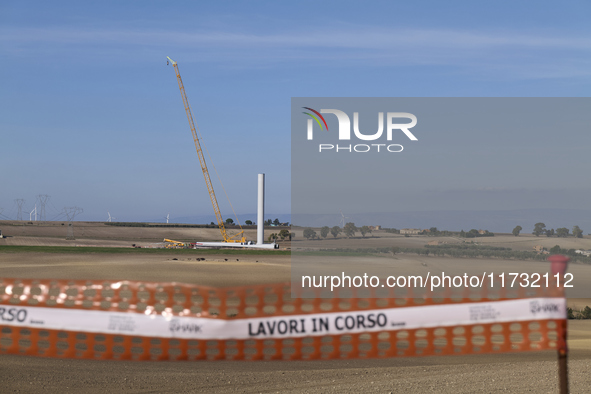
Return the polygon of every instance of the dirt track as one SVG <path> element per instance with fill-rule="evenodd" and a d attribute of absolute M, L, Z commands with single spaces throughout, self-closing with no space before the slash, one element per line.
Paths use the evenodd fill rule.
<path fill-rule="evenodd" d="M 179 282 L 218 287 L 266 283 L 288 282 L 290 278 L 289 256 L 221 255 L 199 255 L 189 257 L 185 254 L 175 254 L 172 250 L 170 253 L 154 255 L 136 254 L 73 254 L 35 253 L 0 253 L 0 277 L 48 279 L 90 279 L 155 281 L 162 282 Z M 203 261 L 196 261 L 197 256 L 206 259 Z"/>
<path fill-rule="evenodd" d="M 109 246 L 130 247 L 132 243 L 140 245 L 148 245 L 160 242 L 165 238 L 183 241 L 220 241 L 220 235 L 217 228 L 147 227 L 131 227 L 111 226 L 101 222 L 74 222 L 75 241 L 65 241 L 67 227 L 61 222 L 32 222 L 0 221 L 0 229 L 10 238 L 0 239 L 0 246 L 4 245 L 97 246 Z M 484 245 L 508 247 L 516 251 L 533 251 L 534 246 L 540 245 L 548 249 L 558 244 L 565 249 L 591 249 L 591 236 L 586 235 L 582 238 L 535 237 L 531 234 L 522 233 L 518 237 L 508 234 L 498 234 L 493 237 L 484 237 L 472 239 L 463 239 L 456 237 L 405 236 L 389 233 L 383 230 L 375 231 L 365 237 L 358 235 L 350 239 L 341 235 L 335 239 L 331 234 L 325 239 L 304 242 L 303 228 L 293 228 L 296 244 L 301 243 L 310 248 L 372 248 L 397 246 L 414 248 L 423 246 L 432 240 L 447 244 L 461 244 L 467 242 L 474 242 Z M 249 240 L 256 239 L 256 229 L 248 226 L 245 230 L 245 235 Z M 266 227 L 265 232 L 265 239 L 272 233 L 278 233 L 281 227 Z M 234 234 L 240 231 L 232 227 L 229 234 Z M 289 246 L 289 243 L 281 243 L 282 247 Z M 320 228 L 315 230 L 320 235 Z"/>
<path fill-rule="evenodd" d="M 304 393 L 359 393 L 372 392 L 429 393 L 520 392 L 557 393 L 557 369 L 554 353 L 465 357 L 438 357 L 402 359 L 298 362 L 201 362 L 191 363 L 90 361 L 86 360 L 61 360 L 16 356 L 1 356 L 0 361 L 4 392 L 142 392 L 263 393 L 287 392 Z M 591 385 L 591 361 L 588 356 L 582 359 L 574 359 L 570 364 L 571 393 L 586 393 Z"/>
<path fill-rule="evenodd" d="M 0 239 L 0 245 L 55 246 L 96 246 L 119 247 L 131 247 L 132 243 L 145 246 L 162 242 L 164 238 L 172 239 L 185 242 L 190 241 L 220 241 L 220 233 L 217 227 L 209 228 L 173 227 L 135 227 L 113 226 L 100 222 L 74 222 L 73 230 L 76 240 L 66 240 L 67 226 L 62 222 L 32 222 L 0 221 L 0 229 L 7 238 Z M 256 227 L 245 227 L 244 233 L 249 240 L 256 239 Z M 230 226 L 227 233 L 231 236 L 237 234 L 240 229 Z M 278 232 L 278 227 L 265 229 L 265 237 L 274 232 Z"/>

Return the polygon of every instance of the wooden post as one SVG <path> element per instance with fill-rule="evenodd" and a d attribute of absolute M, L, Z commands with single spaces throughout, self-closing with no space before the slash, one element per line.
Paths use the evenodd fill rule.
<path fill-rule="evenodd" d="M 561 394 L 569 394 L 568 373 L 568 357 L 567 334 L 567 322 L 565 319 L 561 324 L 559 332 L 561 337 L 558 340 L 558 356 L 559 378 L 559 385 Z"/>
<path fill-rule="evenodd" d="M 560 324 L 558 328 L 557 348 L 558 352 L 559 384 L 560 394 L 569 394 L 568 373 L 568 357 L 567 334 L 567 322 L 568 316 L 565 316 L 565 318 Z M 566 271 L 569 258 L 563 255 L 551 255 L 548 259 L 551 263 L 551 270 L 553 275 L 558 274 L 561 279 L 557 284 L 563 282 L 564 275 Z"/>

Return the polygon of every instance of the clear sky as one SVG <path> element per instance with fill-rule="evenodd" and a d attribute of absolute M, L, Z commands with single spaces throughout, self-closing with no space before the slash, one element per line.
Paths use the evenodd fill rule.
<path fill-rule="evenodd" d="M 27 218 L 38 194 L 51 195 L 47 220 L 67 205 L 85 209 L 79 220 L 106 220 L 108 210 L 121 221 L 162 219 L 170 211 L 171 218 L 212 213 L 172 67 L 166 65 L 166 55 L 178 62 L 195 118 L 237 213 L 256 212 L 256 173 L 267 173 L 267 212 L 286 213 L 290 212 L 290 97 L 530 97 L 587 97 L 591 91 L 591 3 L 587 1 L 489 2 L 461 1 L 251 1 L 247 2 L 163 1 L 4 1 L 0 5 L 0 206 L 5 217 L 16 217 L 15 199 L 24 198 Z M 529 179 L 526 194 L 549 189 L 548 180 L 540 176 L 538 180 Z M 213 181 L 225 217 L 230 212 L 220 185 Z M 581 189 L 589 189 L 589 178 L 581 180 Z M 458 189 L 469 187 L 458 180 Z"/>

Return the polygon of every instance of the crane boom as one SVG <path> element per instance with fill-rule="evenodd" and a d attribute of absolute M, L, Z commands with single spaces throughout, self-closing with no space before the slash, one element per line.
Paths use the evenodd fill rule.
<path fill-rule="evenodd" d="M 174 68 L 186 113 L 190 126 L 195 146 L 199 159 L 200 164 L 208 191 L 214 211 L 218 225 L 220 231 L 224 242 L 246 242 L 244 235 L 239 239 L 232 239 L 243 234 L 243 230 L 232 237 L 228 236 L 215 194 L 201 146 L 199 138 L 193 118 L 189 103 L 180 74 L 177 63 L 168 57 Z"/>

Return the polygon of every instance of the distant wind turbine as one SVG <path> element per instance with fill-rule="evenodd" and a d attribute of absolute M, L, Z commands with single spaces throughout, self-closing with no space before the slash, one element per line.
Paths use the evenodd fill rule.
<path fill-rule="evenodd" d="M 37 221 L 37 208 L 36 203 L 34 208 L 30 213 L 30 221 L 32 221 L 32 215 L 34 212 L 35 217 L 35 221 Z"/>
<path fill-rule="evenodd" d="M 341 212 L 343 211 L 340 212 L 342 217 L 340 222 L 341 226 L 342 227 L 344 228 L 345 223 L 345 219 L 347 219 L 350 217 L 345 217 L 343 213 Z"/>

